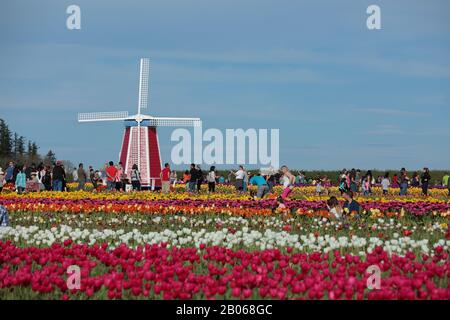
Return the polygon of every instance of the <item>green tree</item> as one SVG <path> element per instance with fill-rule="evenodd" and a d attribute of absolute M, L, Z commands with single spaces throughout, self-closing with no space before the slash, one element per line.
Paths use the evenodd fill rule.
<path fill-rule="evenodd" d="M 55 163 L 57 158 L 56 157 L 55 153 L 51 150 L 50 149 L 44 158 L 44 164 L 49 165 L 53 165 Z"/>
<path fill-rule="evenodd" d="M 38 152 L 39 147 L 37 146 L 36 142 L 32 142 L 32 148 L 31 146 L 32 154 L 33 156 L 37 156 L 39 155 Z"/>
<path fill-rule="evenodd" d="M 12 152 L 12 138 L 11 136 L 12 134 L 8 126 L 4 120 L 0 118 L 0 158 L 7 158 L 11 156 Z"/>
<path fill-rule="evenodd" d="M 21 136 L 19 136 L 17 142 L 17 154 L 18 156 L 22 156 L 25 155 L 25 137 Z"/>

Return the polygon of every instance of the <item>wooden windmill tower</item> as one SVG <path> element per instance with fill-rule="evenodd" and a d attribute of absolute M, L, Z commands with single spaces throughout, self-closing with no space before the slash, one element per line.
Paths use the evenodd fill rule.
<path fill-rule="evenodd" d="M 141 114 L 141 110 L 147 108 L 148 103 L 149 73 L 150 62 L 148 58 L 142 58 L 140 62 L 139 91 L 138 98 L 138 113 L 129 117 L 128 111 L 110 112 L 78 113 L 78 122 L 116 121 L 119 120 L 124 121 L 125 127 L 121 148 L 119 156 L 119 161 L 123 164 L 125 172 L 129 178 L 133 164 L 137 164 L 141 175 L 141 180 L 142 186 L 160 186 L 161 159 L 158 136 L 156 128 L 161 126 L 182 127 L 190 127 L 201 126 L 201 120 L 198 118 L 179 118 L 157 117 Z"/>

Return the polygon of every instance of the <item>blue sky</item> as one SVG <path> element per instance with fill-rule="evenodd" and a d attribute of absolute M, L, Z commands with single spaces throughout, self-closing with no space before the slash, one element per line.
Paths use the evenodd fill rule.
<path fill-rule="evenodd" d="M 238 1 L 232 0 L 202 1 L 171 0 L 165 1 L 22 1 L 0 2 L 0 117 L 6 119 L 12 129 L 37 142 L 45 154 L 50 148 L 62 159 L 98 166 L 109 159 L 117 160 L 123 131 L 122 123 L 79 124 L 76 120 L 77 112 L 136 110 L 138 83 L 138 58 L 151 57 L 150 114 L 158 116 L 202 117 L 204 128 L 280 128 L 280 161 L 294 168 L 313 169 L 333 169 L 345 167 L 376 168 L 423 167 L 450 169 L 450 3 L 446 1 L 380 0 Z M 82 30 L 69 31 L 66 27 L 66 9 L 71 3 L 81 6 Z M 369 31 L 366 27 L 366 9 L 371 3 L 381 6 L 382 30 Z M 163 161 L 167 160 L 175 143 L 170 141 L 171 128 L 159 129 Z"/>

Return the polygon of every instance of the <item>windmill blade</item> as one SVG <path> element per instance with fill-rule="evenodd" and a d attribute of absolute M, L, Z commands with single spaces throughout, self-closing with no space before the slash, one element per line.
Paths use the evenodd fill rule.
<path fill-rule="evenodd" d="M 149 79 L 149 74 L 150 62 L 148 58 L 142 58 L 140 61 L 140 74 L 139 89 L 138 110 L 139 108 L 138 113 L 140 113 L 140 109 L 144 109 L 147 108 L 148 102 Z"/>
<path fill-rule="evenodd" d="M 78 116 L 78 122 L 86 122 L 107 121 L 113 121 L 124 120 L 129 117 L 128 116 L 128 111 L 120 111 L 116 112 L 103 112 L 83 113 L 79 113 Z"/>
<path fill-rule="evenodd" d="M 202 125 L 202 121 L 198 118 L 180 118 L 160 117 L 156 117 L 148 120 L 150 122 L 150 126 L 160 127 L 161 126 L 167 126 L 176 127 L 180 126 L 185 127 L 198 127 Z"/>

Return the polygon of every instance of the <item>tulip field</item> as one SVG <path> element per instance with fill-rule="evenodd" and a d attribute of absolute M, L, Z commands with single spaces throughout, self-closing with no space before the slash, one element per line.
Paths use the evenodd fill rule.
<path fill-rule="evenodd" d="M 295 188 L 285 208 L 277 208 L 276 197 L 282 192 L 279 186 L 266 199 L 256 200 L 246 194 L 236 194 L 232 186 L 218 185 L 216 194 L 208 194 L 204 188 L 200 194 L 188 194 L 181 184 L 168 194 L 156 192 L 133 192 L 127 193 L 84 191 L 27 193 L 20 195 L 7 190 L 0 194 L 0 204 L 6 207 L 9 213 L 10 227 L 0 227 L 0 299 L 281 299 L 450 299 L 450 228 L 450 202 L 445 189 L 432 188 L 428 197 L 421 196 L 419 189 L 410 189 L 408 196 L 398 196 L 397 189 L 384 196 L 377 187 L 370 196 L 356 196 L 363 212 L 357 217 L 350 215 L 343 221 L 332 220 L 325 205 L 329 195 L 316 195 L 314 187 L 303 186 Z M 74 265 L 80 268 L 80 288 L 67 288 L 68 268 Z M 376 288 L 368 287 L 368 281 L 372 274 L 367 269 L 375 265 L 380 271 L 380 285 Z M 330 188 L 329 193 L 342 201 L 337 188 Z"/>

